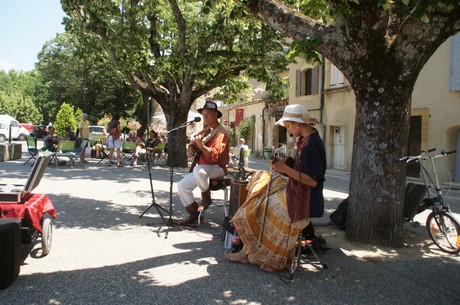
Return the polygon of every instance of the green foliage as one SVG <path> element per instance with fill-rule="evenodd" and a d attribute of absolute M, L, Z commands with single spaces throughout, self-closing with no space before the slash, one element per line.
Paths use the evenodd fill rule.
<path fill-rule="evenodd" d="M 104 127 L 108 126 L 108 123 L 112 120 L 112 116 L 110 115 L 105 115 L 97 121 L 97 126 L 106 126 Z"/>
<path fill-rule="evenodd" d="M 16 118 L 20 122 L 29 122 L 35 124 L 41 124 L 43 120 L 43 116 L 40 107 L 40 91 L 42 87 L 40 83 L 40 79 L 37 73 L 33 72 L 17 72 L 12 70 L 7 73 L 3 71 L 0 71 L 0 113 L 7 113 Z"/>
<path fill-rule="evenodd" d="M 324 22 L 331 22 L 331 17 L 329 13 L 329 2 L 322 0 L 289 0 L 285 1 L 287 5 L 299 12 L 302 12 L 303 14 Z"/>
<path fill-rule="evenodd" d="M 12 114 L 17 113 L 15 110 L 15 104 L 14 99 L 11 98 L 10 94 L 9 94 L 6 92 L 0 92 L 0 114 L 5 114 L 14 115 Z"/>
<path fill-rule="evenodd" d="M 59 34 L 52 40 L 47 42 L 38 55 L 39 61 L 37 65 L 37 69 L 47 87 L 49 93 L 48 104 L 51 118 L 55 116 L 60 104 L 64 101 L 80 109 L 85 113 L 89 114 L 91 118 L 99 119 L 103 113 L 119 112 L 123 115 L 132 115 L 141 105 L 138 92 L 127 82 L 126 77 L 118 72 L 108 58 L 106 51 L 101 48 L 101 42 L 91 37 L 87 37 L 90 46 L 85 46 L 80 43 L 78 37 L 69 33 Z M 82 116 L 76 116 L 79 120 Z"/>
<path fill-rule="evenodd" d="M 318 63 L 318 64 L 322 62 L 319 53 L 313 49 L 321 42 L 319 37 L 312 38 L 303 40 L 297 40 L 291 43 L 291 47 L 287 55 L 288 59 L 294 60 L 296 57 L 300 57 L 306 61 L 313 64 Z"/>
<path fill-rule="evenodd" d="M 62 137 L 66 135 L 65 127 L 69 125 L 75 130 L 77 125 L 77 123 L 74 114 L 74 110 L 72 106 L 71 105 L 64 102 L 61 106 L 56 116 L 56 120 L 53 126 L 55 129 L 56 133 Z"/>
<path fill-rule="evenodd" d="M 251 115 L 253 116 L 246 118 L 240 122 L 240 124 L 236 129 L 239 135 L 238 139 L 239 138 L 249 139 L 255 129 L 255 115 Z"/>
<path fill-rule="evenodd" d="M 100 126 L 108 126 L 108 124 L 112 119 L 112 115 L 108 114 L 106 115 L 105 115 L 100 119 L 97 121 L 97 125 Z M 122 116 L 119 121 L 120 123 L 120 129 L 121 127 L 122 131 L 126 131 L 130 129 L 127 126 L 128 124 L 126 120 Z"/>
<path fill-rule="evenodd" d="M 36 124 L 40 124 L 43 119 L 37 108 L 33 103 L 30 97 L 24 95 L 18 90 L 15 89 L 7 92 L 0 92 L 0 114 L 8 114 L 16 118 L 20 122 L 24 122 Z"/>
<path fill-rule="evenodd" d="M 77 108 L 74 115 L 75 118 L 77 123 L 77 127 L 78 127 L 78 123 L 82 120 L 83 110 L 79 108 Z"/>

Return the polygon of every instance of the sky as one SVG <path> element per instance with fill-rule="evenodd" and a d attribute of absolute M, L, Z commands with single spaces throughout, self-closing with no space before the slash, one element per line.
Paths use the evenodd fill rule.
<path fill-rule="evenodd" d="M 55 38 L 56 34 L 65 32 L 62 24 L 62 20 L 65 14 L 62 10 L 61 5 L 59 0 L 0 0 L 0 70 L 8 71 L 13 69 L 17 71 L 29 71 L 34 69 L 38 54 L 47 41 Z"/>

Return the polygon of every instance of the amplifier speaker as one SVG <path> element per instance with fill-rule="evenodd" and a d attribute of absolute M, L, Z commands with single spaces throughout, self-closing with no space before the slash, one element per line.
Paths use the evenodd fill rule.
<path fill-rule="evenodd" d="M 0 220 L 0 289 L 6 289 L 18 276 L 20 271 L 21 255 L 21 219 L 5 218 Z"/>

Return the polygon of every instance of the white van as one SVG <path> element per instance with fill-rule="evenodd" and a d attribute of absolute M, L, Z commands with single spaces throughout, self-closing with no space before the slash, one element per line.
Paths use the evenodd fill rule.
<path fill-rule="evenodd" d="M 18 121 L 12 117 L 8 115 L 0 115 L 0 143 L 8 140 L 9 138 L 10 130 L 9 130 L 11 126 L 11 136 L 13 140 L 17 140 L 24 141 L 26 138 L 26 136 L 30 135 L 29 131 L 20 125 Z"/>

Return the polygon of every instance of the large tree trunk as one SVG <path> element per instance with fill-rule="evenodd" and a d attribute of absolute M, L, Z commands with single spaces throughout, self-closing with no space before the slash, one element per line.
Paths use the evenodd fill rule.
<path fill-rule="evenodd" d="M 167 136 L 168 140 L 167 149 L 168 147 L 168 159 L 167 164 L 171 167 L 187 167 L 188 165 L 186 150 L 187 137 L 186 136 L 186 128 L 182 128 L 175 131 L 169 132 Z M 170 131 L 186 122 L 189 109 L 192 102 L 188 99 L 181 98 L 175 101 L 169 100 L 164 102 L 162 101 L 158 101 L 162 108 L 165 115 L 167 126 L 167 130 Z"/>
<path fill-rule="evenodd" d="M 361 82 L 361 86 L 354 86 L 356 95 L 356 123 L 355 127 L 350 188 L 350 206 L 348 214 L 346 235 L 349 240 L 386 246 L 402 247 L 403 212 L 404 198 L 403 194 L 405 177 L 405 164 L 398 162 L 398 158 L 405 154 L 406 146 L 400 143 L 407 143 L 410 118 L 410 98 L 413 86 L 405 86 L 399 83 L 396 78 L 376 69 L 370 73 L 361 74 L 371 76 L 366 79 L 355 80 Z M 380 86 L 373 86 L 369 83 L 378 83 Z"/>

